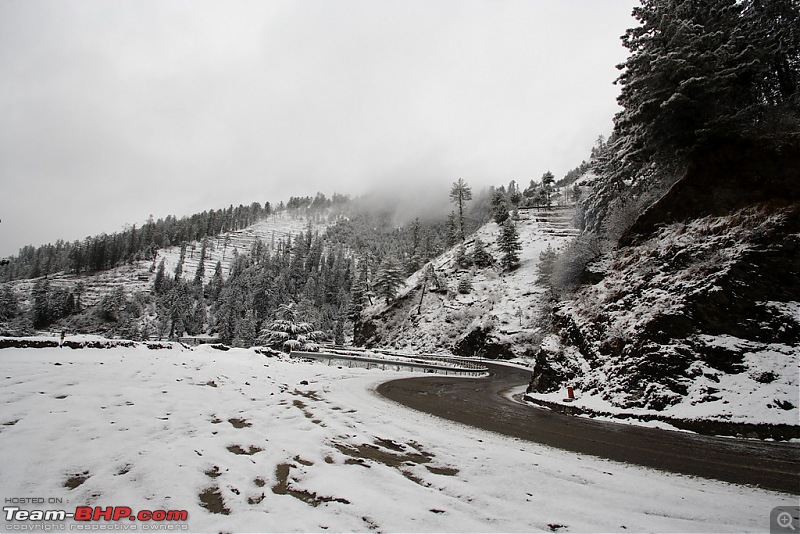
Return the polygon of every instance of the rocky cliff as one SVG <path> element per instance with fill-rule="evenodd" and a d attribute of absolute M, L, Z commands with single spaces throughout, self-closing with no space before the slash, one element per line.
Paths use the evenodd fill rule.
<path fill-rule="evenodd" d="M 598 259 L 590 268 L 600 278 L 557 306 L 553 315 L 557 333 L 546 339 L 538 355 L 531 392 L 547 394 L 569 384 L 610 407 L 661 411 L 679 416 L 798 424 L 798 363 L 800 359 L 800 143 L 763 141 L 717 148 L 696 159 L 681 179 L 631 226 L 614 250 Z"/>

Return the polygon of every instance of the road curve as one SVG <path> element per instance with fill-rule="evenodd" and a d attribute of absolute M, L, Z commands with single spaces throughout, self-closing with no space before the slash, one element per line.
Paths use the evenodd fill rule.
<path fill-rule="evenodd" d="M 436 375 L 390 381 L 377 386 L 378 394 L 414 409 L 451 420 L 503 434 L 571 451 L 644 466 L 666 471 L 748 485 L 800 495 L 800 444 L 758 441 L 715 437 L 608 422 L 559 414 L 545 409 L 519 404 L 501 396 L 503 391 L 529 382 L 530 372 L 522 369 L 489 363 L 490 378 L 458 378 Z"/>

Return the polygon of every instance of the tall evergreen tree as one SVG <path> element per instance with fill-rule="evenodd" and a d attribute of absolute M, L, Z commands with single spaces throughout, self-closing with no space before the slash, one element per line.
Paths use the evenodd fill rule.
<path fill-rule="evenodd" d="M 50 324 L 49 294 L 50 288 L 49 280 L 45 278 L 37 281 L 34 285 L 32 291 L 32 299 L 31 318 L 34 328 L 42 328 Z"/>
<path fill-rule="evenodd" d="M 554 268 L 557 255 L 555 250 L 548 244 L 547 248 L 539 254 L 539 259 L 537 283 L 549 286 L 551 283 L 551 278 Z"/>
<path fill-rule="evenodd" d="M 378 295 L 383 298 L 388 305 L 396 296 L 398 290 L 403 283 L 403 279 L 402 270 L 397 261 L 392 258 L 387 258 L 379 269 L 375 284 Z"/>
<path fill-rule="evenodd" d="M 555 177 L 552 172 L 548 171 L 543 174 L 542 179 L 542 190 L 544 194 L 547 207 L 550 207 L 551 203 L 551 195 L 553 191 L 553 185 L 555 182 Z"/>
<path fill-rule="evenodd" d="M 7 321 L 12 319 L 18 314 L 18 300 L 10 285 L 4 285 L 0 291 L 0 321 Z"/>
<path fill-rule="evenodd" d="M 155 294 L 158 295 L 162 294 L 165 290 L 165 261 L 163 257 L 157 269 L 154 281 L 153 289 Z"/>
<path fill-rule="evenodd" d="M 503 253 L 501 260 L 501 264 L 505 270 L 513 270 L 519 265 L 520 261 L 519 252 L 522 248 L 520 240 L 514 223 L 512 219 L 508 218 L 504 222 L 502 226 L 500 235 L 498 239 L 498 247 Z"/>
<path fill-rule="evenodd" d="M 343 346 L 345 343 L 344 322 L 345 322 L 344 314 L 340 312 L 336 321 L 334 328 L 334 344 L 337 346 Z"/>
<path fill-rule="evenodd" d="M 175 270 L 174 277 L 175 283 L 181 279 L 183 272 L 183 266 L 185 259 L 186 247 L 186 243 L 182 243 L 181 245 L 179 258 Z"/>
<path fill-rule="evenodd" d="M 237 324 L 235 337 L 233 341 L 234 346 L 246 348 L 252 346 L 256 339 L 258 333 L 257 330 L 257 321 L 253 310 L 247 310 L 244 316 L 238 324 Z"/>
<path fill-rule="evenodd" d="M 220 261 L 217 261 L 214 272 L 208 286 L 208 297 L 211 302 L 218 302 L 223 286 L 222 265 Z"/>
<path fill-rule="evenodd" d="M 501 189 L 495 190 L 491 199 L 491 209 L 493 218 L 496 223 L 500 225 L 509 217 L 509 211 L 508 200 L 504 190 L 502 187 Z"/>
<path fill-rule="evenodd" d="M 450 199 L 458 208 L 458 236 L 461 242 L 465 241 L 464 210 L 465 203 L 472 199 L 472 192 L 470 187 L 460 178 L 455 182 L 453 183 L 450 193 Z"/>
<path fill-rule="evenodd" d="M 280 305 L 275 313 L 275 319 L 267 324 L 259 338 L 260 342 L 275 348 L 281 348 L 286 351 L 299 350 L 319 350 L 316 341 L 322 338 L 322 332 L 315 331 L 312 323 L 305 321 L 294 302 Z"/>
<path fill-rule="evenodd" d="M 205 265 L 204 265 L 207 253 L 207 239 L 203 239 L 203 240 L 197 267 L 195 274 L 194 280 L 194 284 L 200 286 L 203 284 L 205 273 Z"/>
<path fill-rule="evenodd" d="M 486 250 L 483 242 L 478 235 L 474 240 L 472 257 L 475 265 L 480 268 L 485 268 L 490 266 L 494 263 L 494 259 L 492 257 Z"/>

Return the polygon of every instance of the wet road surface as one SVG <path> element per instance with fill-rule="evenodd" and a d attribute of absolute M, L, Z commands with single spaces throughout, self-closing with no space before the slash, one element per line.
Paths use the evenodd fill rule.
<path fill-rule="evenodd" d="M 377 391 L 384 397 L 420 411 L 487 430 L 571 451 L 682 474 L 714 479 L 800 495 L 800 444 L 726 438 L 649 428 L 570 416 L 514 402 L 501 396 L 503 391 L 530 382 L 530 371 L 487 362 L 490 373 L 489 378 L 456 378 L 438 375 L 389 381 L 377 387 Z"/>

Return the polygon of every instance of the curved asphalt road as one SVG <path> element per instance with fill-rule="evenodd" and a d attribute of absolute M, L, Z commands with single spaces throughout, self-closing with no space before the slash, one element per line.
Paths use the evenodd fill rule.
<path fill-rule="evenodd" d="M 668 471 L 796 494 L 800 494 L 800 444 L 714 437 L 607 422 L 565 415 L 513 402 L 499 395 L 502 391 L 530 382 L 530 371 L 496 364 L 486 364 L 490 371 L 490 378 L 456 378 L 437 375 L 391 381 L 382 384 L 376 389 L 382 396 L 412 408 L 451 420 L 507 435 L 572 451 Z"/>

